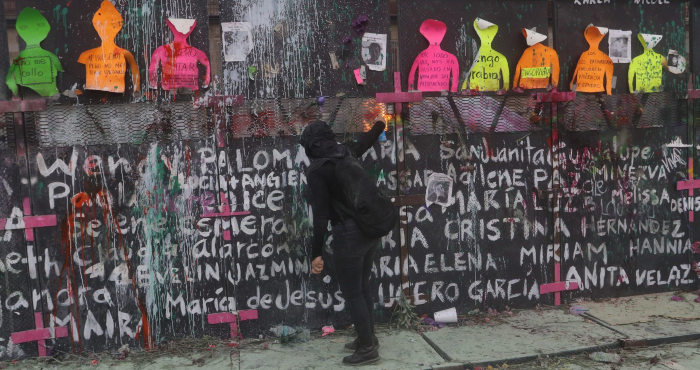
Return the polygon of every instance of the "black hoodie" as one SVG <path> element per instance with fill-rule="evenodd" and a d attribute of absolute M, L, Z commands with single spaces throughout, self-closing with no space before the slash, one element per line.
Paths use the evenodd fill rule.
<path fill-rule="evenodd" d="M 313 209 L 313 224 L 314 232 L 312 244 L 312 260 L 322 255 L 324 238 L 329 219 L 334 226 L 341 221 L 340 217 L 331 206 L 331 199 L 343 202 L 341 188 L 337 182 L 335 174 L 335 163 L 331 161 L 322 161 L 323 158 L 337 159 L 347 155 L 352 155 L 357 158 L 361 157 L 366 151 L 370 149 L 384 130 L 386 125 L 382 122 L 376 122 L 370 131 L 365 133 L 354 143 L 340 144 L 336 142 L 331 128 L 324 121 L 315 121 L 305 128 L 300 143 L 305 149 L 307 155 L 312 161 L 311 165 L 307 171 L 307 179 L 310 190 L 309 196 Z"/>

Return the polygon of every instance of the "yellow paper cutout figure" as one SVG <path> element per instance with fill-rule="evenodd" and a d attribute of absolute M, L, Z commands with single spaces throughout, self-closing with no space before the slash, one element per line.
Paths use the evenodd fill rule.
<path fill-rule="evenodd" d="M 27 7 L 23 9 L 16 21 L 16 26 L 18 34 L 27 44 L 26 48 L 14 59 L 6 77 L 6 83 L 14 95 L 18 95 L 18 85 L 28 87 L 44 97 L 50 97 L 59 92 L 56 86 L 57 73 L 63 71 L 63 67 L 55 54 L 41 48 L 40 44 L 47 36 L 50 30 L 50 26 L 47 20 L 37 9 Z"/>
<path fill-rule="evenodd" d="M 639 32 L 638 37 L 644 48 L 644 53 L 633 59 L 628 72 L 628 82 L 630 92 L 657 92 L 661 91 L 663 69 L 667 64 L 666 58 L 660 54 L 652 50 L 658 43 L 662 39 L 662 35 L 643 34 Z M 635 91 L 635 79 L 637 87 Z"/>
<path fill-rule="evenodd" d="M 498 52 L 492 49 L 492 43 L 498 31 L 498 26 L 483 19 L 477 18 L 474 22 L 474 27 L 481 40 L 481 45 L 474 63 L 468 77 L 462 85 L 462 89 L 467 89 L 483 91 L 497 91 L 501 89 L 501 78 L 503 82 L 502 88 L 507 89 L 510 84 L 509 66 L 505 56 Z"/>
<path fill-rule="evenodd" d="M 123 26 L 123 19 L 112 3 L 104 0 L 93 18 L 93 25 L 103 43 L 100 47 L 85 51 L 80 56 L 78 62 L 86 65 L 86 89 L 122 93 L 125 89 L 124 79 L 128 62 L 132 78 L 132 84 L 135 92 L 140 89 L 140 76 L 138 66 L 132 54 L 128 51 L 119 47 L 114 43 L 114 39 Z"/>
<path fill-rule="evenodd" d="M 601 92 L 606 92 L 611 96 L 612 88 L 612 80 L 614 72 L 614 66 L 610 57 L 606 54 L 599 50 L 599 45 L 607 33 L 607 28 L 597 27 L 591 25 L 584 31 L 585 37 L 589 44 L 589 49 L 581 55 L 569 88 L 573 89 L 574 82 L 576 81 L 577 85 L 576 91 L 592 93 Z"/>
<path fill-rule="evenodd" d="M 550 84 L 557 87 L 559 79 L 560 64 L 557 52 L 553 49 L 543 45 L 541 42 L 546 40 L 547 36 L 528 29 L 523 28 L 522 31 L 529 46 L 524 52 L 517 65 L 514 75 L 513 88 L 520 87 L 524 89 L 534 89 L 547 88 Z"/>

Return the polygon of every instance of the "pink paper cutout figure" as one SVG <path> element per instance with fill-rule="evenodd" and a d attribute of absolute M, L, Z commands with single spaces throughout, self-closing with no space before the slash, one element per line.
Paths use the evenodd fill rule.
<path fill-rule="evenodd" d="M 166 22 L 174 36 L 174 42 L 161 46 L 154 51 L 149 69 L 149 83 L 151 88 L 157 88 L 158 82 L 158 67 L 162 66 L 161 86 L 165 90 L 184 88 L 192 90 L 198 90 L 199 71 L 198 63 L 202 64 L 206 69 L 202 88 L 210 84 L 210 61 L 204 52 L 189 45 L 186 40 L 196 27 L 196 20 L 180 19 L 167 19 Z"/>
<path fill-rule="evenodd" d="M 446 33 L 446 27 L 445 23 L 436 20 L 428 19 L 423 22 L 420 28 L 420 32 L 429 42 L 429 47 L 419 54 L 412 66 L 408 81 L 409 86 L 409 90 L 432 91 L 437 91 L 448 90 L 452 92 L 457 92 L 459 77 L 459 67 L 457 59 L 454 55 L 444 51 L 439 47 Z M 418 70 L 418 81 L 415 85 L 415 74 Z M 450 76 L 452 76 L 452 81 L 450 84 Z"/>

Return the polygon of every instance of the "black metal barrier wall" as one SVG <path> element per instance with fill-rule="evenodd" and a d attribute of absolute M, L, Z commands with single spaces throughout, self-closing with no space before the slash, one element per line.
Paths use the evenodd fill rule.
<path fill-rule="evenodd" d="M 289 24 L 279 17 L 265 20 L 255 36 L 270 42 L 251 56 L 263 72 L 239 79 L 243 64 L 225 63 L 225 75 L 208 90 L 183 95 L 159 90 L 142 96 L 85 91 L 82 97 L 66 93 L 55 99 L 38 99 L 25 90 L 22 100 L 2 102 L 3 119 L 0 123 L 0 281 L 0 359 L 119 348 L 124 344 L 148 347 L 179 336 L 233 336 L 232 319 L 244 338 L 268 333 L 276 325 L 302 326 L 345 325 L 349 323 L 333 272 L 332 249 L 325 247 L 327 267 L 321 275 L 311 275 L 309 258 L 313 213 L 306 199 L 308 158 L 297 143 L 299 132 L 317 118 L 329 122 L 342 143 L 352 141 L 379 117 L 389 122 L 386 134 L 362 159 L 363 165 L 402 212 L 395 230 L 382 239 L 372 275 L 376 318 L 386 323 L 398 299 L 409 299 L 420 315 L 455 306 L 459 312 L 566 304 L 578 298 L 601 298 L 698 288 L 694 249 L 696 194 L 677 188 L 691 188 L 700 105 L 682 77 L 668 76 L 662 92 L 627 95 L 622 77 L 614 95 L 568 93 L 569 76 L 578 56 L 563 57 L 559 91 L 424 93 L 418 101 L 393 104 L 378 103 L 374 93 L 406 89 L 412 60 L 427 44 L 417 31 L 425 18 L 441 19 L 450 27 L 442 45 L 466 68 L 477 55 L 478 38 L 471 24 L 477 15 L 502 26 L 493 47 L 504 52 L 512 71 L 526 44 L 519 30 L 524 27 L 547 28 L 547 2 L 503 1 L 504 12 L 482 1 L 398 2 L 402 69 L 395 80 L 388 69 L 364 87 L 351 80 L 352 63 L 333 70 L 321 45 L 294 51 L 304 78 L 290 82 L 283 73 L 265 77 L 263 62 L 283 58 L 287 38 L 299 37 L 302 23 Z M 360 37 L 351 37 L 354 46 L 341 41 L 359 14 L 344 2 L 336 8 L 324 3 L 318 11 L 303 2 L 285 10 L 289 20 L 306 12 L 320 17 L 312 33 L 332 29 L 323 39 L 342 61 L 358 58 Z M 596 5 L 579 9 L 575 2 L 554 1 L 554 35 L 563 55 L 583 52 L 580 34 L 589 13 L 602 14 Z M 614 1 L 636 24 L 643 21 L 648 32 L 681 18 L 680 2 L 639 20 L 639 9 L 621 1 Z M 360 7 L 371 17 L 370 32 L 388 32 L 388 2 L 363 1 Z M 141 55 L 167 39 L 160 31 L 148 30 L 135 39 L 120 39 Z M 92 25 L 83 20 L 64 30 L 60 17 L 48 44 L 79 35 Z M 254 18 L 258 7 L 237 7 L 221 0 L 223 21 Z M 58 83 L 64 93 L 80 70 L 66 61 L 67 72 Z M 204 20 L 202 4 L 189 10 L 170 9 L 173 13 Z M 28 342 L 24 333 L 47 329 L 53 339 Z M 433 174 L 445 174 L 442 192 L 429 186 Z M 196 33 L 192 44 L 206 48 L 206 33 Z M 582 13 L 569 25 L 558 21 L 578 9 Z M 667 46 L 681 50 L 682 37 L 671 36 Z M 78 55 L 72 48 L 61 55 L 67 60 Z M 324 62 L 318 70 L 309 67 L 309 60 Z M 158 17 L 125 11 L 126 17 Z M 26 1 L 46 12 L 45 3 Z M 267 1 L 261 8 L 274 6 L 281 1 Z M 327 95 L 320 106 L 315 95 Z"/>

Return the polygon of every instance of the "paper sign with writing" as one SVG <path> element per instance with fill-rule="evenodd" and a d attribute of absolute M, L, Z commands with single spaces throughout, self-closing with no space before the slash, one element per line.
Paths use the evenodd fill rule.
<path fill-rule="evenodd" d="M 643 46 L 644 50 L 643 54 L 638 56 L 633 59 L 628 72 L 628 82 L 630 92 L 657 92 L 661 91 L 663 68 L 667 63 L 665 57 L 658 53 L 652 50 L 658 43 L 662 39 L 662 35 L 640 34 L 637 36 Z"/>
<path fill-rule="evenodd" d="M 484 91 L 497 91 L 501 89 L 508 89 L 510 82 L 509 66 L 506 57 L 492 48 L 492 43 L 499 29 L 497 25 L 482 19 L 478 18 L 474 22 L 474 27 L 481 40 L 481 45 L 470 71 L 469 76 L 462 85 L 462 89 L 466 89 Z"/>
<path fill-rule="evenodd" d="M 550 84 L 554 86 L 558 86 L 560 65 L 557 52 L 553 49 L 543 45 L 542 42 L 548 37 L 533 30 L 523 29 L 522 31 L 529 46 L 524 52 L 517 65 L 514 76 L 513 87 L 520 87 L 524 89 L 539 89 L 548 87 Z"/>
<path fill-rule="evenodd" d="M 186 40 L 196 27 L 196 19 L 168 19 L 166 22 L 174 36 L 174 42 L 159 47 L 153 54 L 149 70 L 149 83 L 151 88 L 157 88 L 158 76 L 158 67 L 162 66 L 161 87 L 166 90 L 182 88 L 193 90 L 199 90 L 199 72 L 198 63 L 205 67 L 205 73 L 203 87 L 207 87 L 210 81 L 210 61 L 204 52 L 189 45 Z"/>
<path fill-rule="evenodd" d="M 592 93 L 601 92 L 605 92 L 610 96 L 612 91 L 612 83 L 614 71 L 614 65 L 610 57 L 606 54 L 599 50 L 599 45 L 608 29 L 590 26 L 585 31 L 585 37 L 589 45 L 589 49 L 581 55 L 579 60 L 571 82 L 569 87 L 573 90 L 574 82 L 578 85 L 576 91 Z"/>
<path fill-rule="evenodd" d="M 252 23 L 248 22 L 225 22 L 221 24 L 224 55 L 224 60 L 227 62 L 241 62 L 246 60 L 248 54 L 252 51 L 254 46 L 252 30 Z"/>
<path fill-rule="evenodd" d="M 128 51 L 119 47 L 115 44 L 114 39 L 123 26 L 123 18 L 111 2 L 103 1 L 100 7 L 93 17 L 93 25 L 102 42 L 101 46 L 84 52 L 79 57 L 78 62 L 86 65 L 86 83 L 85 88 L 89 90 L 98 90 L 119 93 L 123 93 L 125 89 L 125 76 L 128 63 L 131 74 L 133 90 L 137 92 L 140 88 L 140 76 L 138 66 L 132 54 Z"/>
<path fill-rule="evenodd" d="M 429 44 L 428 48 L 421 52 L 414 61 L 408 78 L 409 90 L 432 91 L 448 91 L 457 92 L 459 76 L 459 68 L 457 59 L 454 55 L 444 51 L 439 47 L 446 33 L 446 27 L 445 23 L 436 20 L 428 19 L 423 22 L 420 29 L 421 34 L 428 40 Z M 415 80 L 415 75 L 418 71 L 418 80 L 416 84 Z"/>
<path fill-rule="evenodd" d="M 56 81 L 57 73 L 64 70 L 57 56 L 52 53 L 41 48 L 40 44 L 47 36 L 50 30 L 50 26 L 47 20 L 38 10 L 31 8 L 24 8 L 16 20 L 16 28 L 19 35 L 27 44 L 26 49 L 20 52 L 18 57 L 14 59 L 6 77 L 6 83 L 14 95 L 18 95 L 18 85 L 28 87 L 44 97 L 50 97 L 57 93 Z"/>

